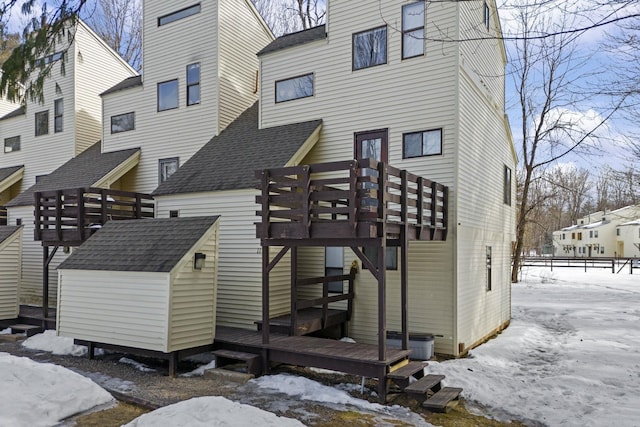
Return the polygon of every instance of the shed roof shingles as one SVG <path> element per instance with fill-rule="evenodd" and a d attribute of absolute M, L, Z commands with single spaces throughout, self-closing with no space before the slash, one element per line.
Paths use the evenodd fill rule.
<path fill-rule="evenodd" d="M 0 244 L 10 237 L 18 230 L 23 227 L 21 226 L 0 226 Z"/>
<path fill-rule="evenodd" d="M 166 181 L 153 192 L 154 195 L 163 195 L 245 189 L 253 188 L 257 182 L 254 175 L 255 170 L 285 166 L 307 140 L 322 124 L 322 120 L 317 120 L 263 129 L 258 129 L 258 103 L 256 102 L 225 129 L 196 153 Z"/>
<path fill-rule="evenodd" d="M 324 24 L 310 29 L 284 35 L 276 39 L 257 53 L 258 56 L 268 53 L 273 52 L 291 47 L 300 45 L 326 38 L 326 28 Z"/>
<path fill-rule="evenodd" d="M 34 205 L 33 194 L 38 191 L 44 191 L 74 188 L 89 187 L 105 176 L 123 162 L 140 150 L 136 148 L 105 153 L 101 152 L 100 142 L 98 142 L 74 158 L 70 160 L 48 175 L 44 176 L 40 181 L 20 194 L 6 205 L 8 207 Z"/>
<path fill-rule="evenodd" d="M 216 222 L 220 216 L 128 220 L 108 222 L 82 245 L 73 252 L 58 268 L 62 269 L 83 270 L 154 272 L 170 272 L 188 252 Z"/>

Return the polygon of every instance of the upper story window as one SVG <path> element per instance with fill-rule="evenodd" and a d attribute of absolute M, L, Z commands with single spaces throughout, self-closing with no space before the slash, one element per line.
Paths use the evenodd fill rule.
<path fill-rule="evenodd" d="M 503 198 L 504 204 L 511 206 L 512 180 L 512 172 L 509 167 L 505 166 L 504 169 L 504 184 L 503 193 L 504 191 Z"/>
<path fill-rule="evenodd" d="M 20 151 L 20 143 L 21 139 L 20 136 L 15 136 L 13 137 L 5 138 L 4 141 L 4 152 L 6 153 Z"/>
<path fill-rule="evenodd" d="M 442 129 L 434 129 L 432 130 L 422 131 L 403 134 L 403 158 L 408 158 L 425 156 L 440 155 L 442 154 Z"/>
<path fill-rule="evenodd" d="M 56 99 L 54 102 L 54 133 L 58 133 L 63 131 L 63 116 L 64 108 L 63 99 Z"/>
<path fill-rule="evenodd" d="M 312 74 L 305 75 L 278 81 L 275 84 L 275 97 L 276 103 L 313 96 L 314 92 L 314 75 Z"/>
<path fill-rule="evenodd" d="M 200 63 L 196 63 L 187 65 L 187 105 L 193 105 L 200 104 Z"/>
<path fill-rule="evenodd" d="M 164 82 L 158 84 L 157 94 L 158 100 L 158 111 L 161 111 L 178 108 L 178 80 L 177 79 Z"/>
<path fill-rule="evenodd" d="M 353 58 L 352 69 L 357 70 L 387 63 L 387 26 L 382 27 L 376 28 L 358 33 L 353 34 L 352 50 Z"/>
<path fill-rule="evenodd" d="M 421 1 L 402 6 L 402 58 L 404 59 L 424 55 L 425 35 L 425 1 Z"/>
<path fill-rule="evenodd" d="M 135 129 L 135 112 L 131 112 L 114 116 L 111 117 L 111 134 L 118 133 L 133 130 Z"/>
<path fill-rule="evenodd" d="M 47 110 L 41 112 L 35 113 L 35 136 L 45 135 L 49 133 L 48 127 L 49 111 Z"/>
<path fill-rule="evenodd" d="M 40 66 L 44 66 L 62 59 L 64 56 L 64 52 L 62 51 L 60 52 L 56 52 L 52 54 L 37 60 L 37 65 Z"/>
<path fill-rule="evenodd" d="M 162 16 L 158 18 L 158 26 L 162 26 L 176 21 L 196 14 L 200 13 L 201 9 L 200 3 L 193 5 L 188 7 L 166 15 Z"/>
<path fill-rule="evenodd" d="M 166 181 L 170 176 L 178 170 L 179 166 L 179 160 L 178 156 L 173 158 L 159 159 L 159 183 Z"/>
<path fill-rule="evenodd" d="M 490 26 L 490 9 L 488 4 L 486 3 L 488 2 L 484 2 L 484 9 L 483 7 L 484 15 L 484 24 L 487 30 L 489 30 Z"/>

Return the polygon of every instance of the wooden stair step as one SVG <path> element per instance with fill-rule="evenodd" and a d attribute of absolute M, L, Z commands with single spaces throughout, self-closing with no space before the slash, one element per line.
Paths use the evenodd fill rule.
<path fill-rule="evenodd" d="M 258 354 L 222 349 L 213 351 L 213 353 L 216 358 L 216 367 L 220 368 L 224 366 L 238 362 L 244 362 L 247 366 L 247 372 L 257 376 L 261 374 L 261 367 L 262 357 Z"/>
<path fill-rule="evenodd" d="M 439 391 L 425 401 L 422 406 L 427 409 L 436 412 L 446 412 L 453 407 L 458 404 L 460 394 L 463 390 L 462 388 L 448 387 L 444 387 Z"/>
<path fill-rule="evenodd" d="M 9 327 L 12 334 L 25 333 L 28 338 L 39 333 L 43 332 L 42 327 L 33 325 L 25 324 L 16 324 Z"/>
<path fill-rule="evenodd" d="M 446 377 L 443 375 L 437 375 L 429 374 L 431 375 L 426 375 L 417 381 L 407 386 L 404 390 L 406 393 L 418 395 L 424 395 L 430 391 L 437 393 L 441 388 L 441 381 Z"/>
<path fill-rule="evenodd" d="M 424 375 L 424 368 L 428 364 L 421 362 L 417 361 L 413 361 L 399 368 L 394 370 L 387 375 L 387 378 L 390 379 L 401 388 L 404 389 L 409 386 L 411 377 L 418 379 L 422 378 Z"/>

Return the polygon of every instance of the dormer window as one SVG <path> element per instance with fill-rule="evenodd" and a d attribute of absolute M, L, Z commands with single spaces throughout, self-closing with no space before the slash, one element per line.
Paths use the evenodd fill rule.
<path fill-rule="evenodd" d="M 352 59 L 352 69 L 357 70 L 387 63 L 387 26 L 376 28 L 353 34 Z"/>

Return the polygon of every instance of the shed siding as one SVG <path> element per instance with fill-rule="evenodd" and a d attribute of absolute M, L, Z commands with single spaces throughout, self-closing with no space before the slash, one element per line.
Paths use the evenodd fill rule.
<path fill-rule="evenodd" d="M 215 331 L 216 294 L 217 256 L 217 239 L 218 229 L 217 224 L 183 259 L 180 264 L 173 269 L 171 283 L 171 291 L 169 329 L 169 341 L 168 350 L 173 351 L 210 344 L 213 342 Z M 206 255 L 204 268 L 200 271 L 194 270 L 193 265 L 195 252 L 200 252 Z"/>
<path fill-rule="evenodd" d="M 169 292 L 169 273 L 114 272 L 77 270 L 59 270 L 59 277 L 61 284 L 58 295 L 58 321 L 57 326 L 59 335 L 89 341 L 167 352 L 167 323 Z"/>
<path fill-rule="evenodd" d="M 215 193 L 198 193 L 170 196 L 158 196 L 157 201 L 157 218 L 167 218 L 171 210 L 178 210 L 181 217 L 209 215 L 220 215 L 219 223 L 218 272 L 217 325 L 228 326 L 249 329 L 255 328 L 254 322 L 262 318 L 262 301 L 261 282 L 262 278 L 260 241 L 255 236 L 255 222 L 259 221 L 255 215 L 256 207 L 255 200 L 256 190 L 240 190 Z M 272 316 L 288 313 L 290 296 L 289 284 L 290 266 L 288 254 L 271 273 L 270 311 Z M 275 256 L 279 249 L 271 248 L 271 257 Z"/>
<path fill-rule="evenodd" d="M 23 226 L 22 243 L 21 276 L 19 291 L 21 304 L 42 304 L 42 283 L 43 249 L 40 241 L 34 241 L 34 206 L 22 206 L 8 208 L 9 224 L 15 225 L 18 218 L 22 219 Z M 63 252 L 63 248 L 59 248 L 49 267 L 49 301 L 51 305 L 55 305 L 57 294 L 57 277 L 56 267 L 68 256 Z"/>
<path fill-rule="evenodd" d="M 75 156 L 101 139 L 102 133 L 101 123 L 102 119 L 102 101 L 99 94 L 126 78 L 136 74 L 127 63 L 101 41 L 97 39 L 95 34 L 83 24 L 79 24 L 74 46 L 76 58 L 75 65 L 76 78 L 75 83 L 75 140 L 76 144 Z"/>
<path fill-rule="evenodd" d="M 18 293 L 18 285 L 20 281 L 20 261 L 22 245 L 21 246 L 22 231 L 16 233 L 5 241 L 0 243 L 0 320 L 5 319 L 13 319 L 18 317 L 19 308 Z"/>

